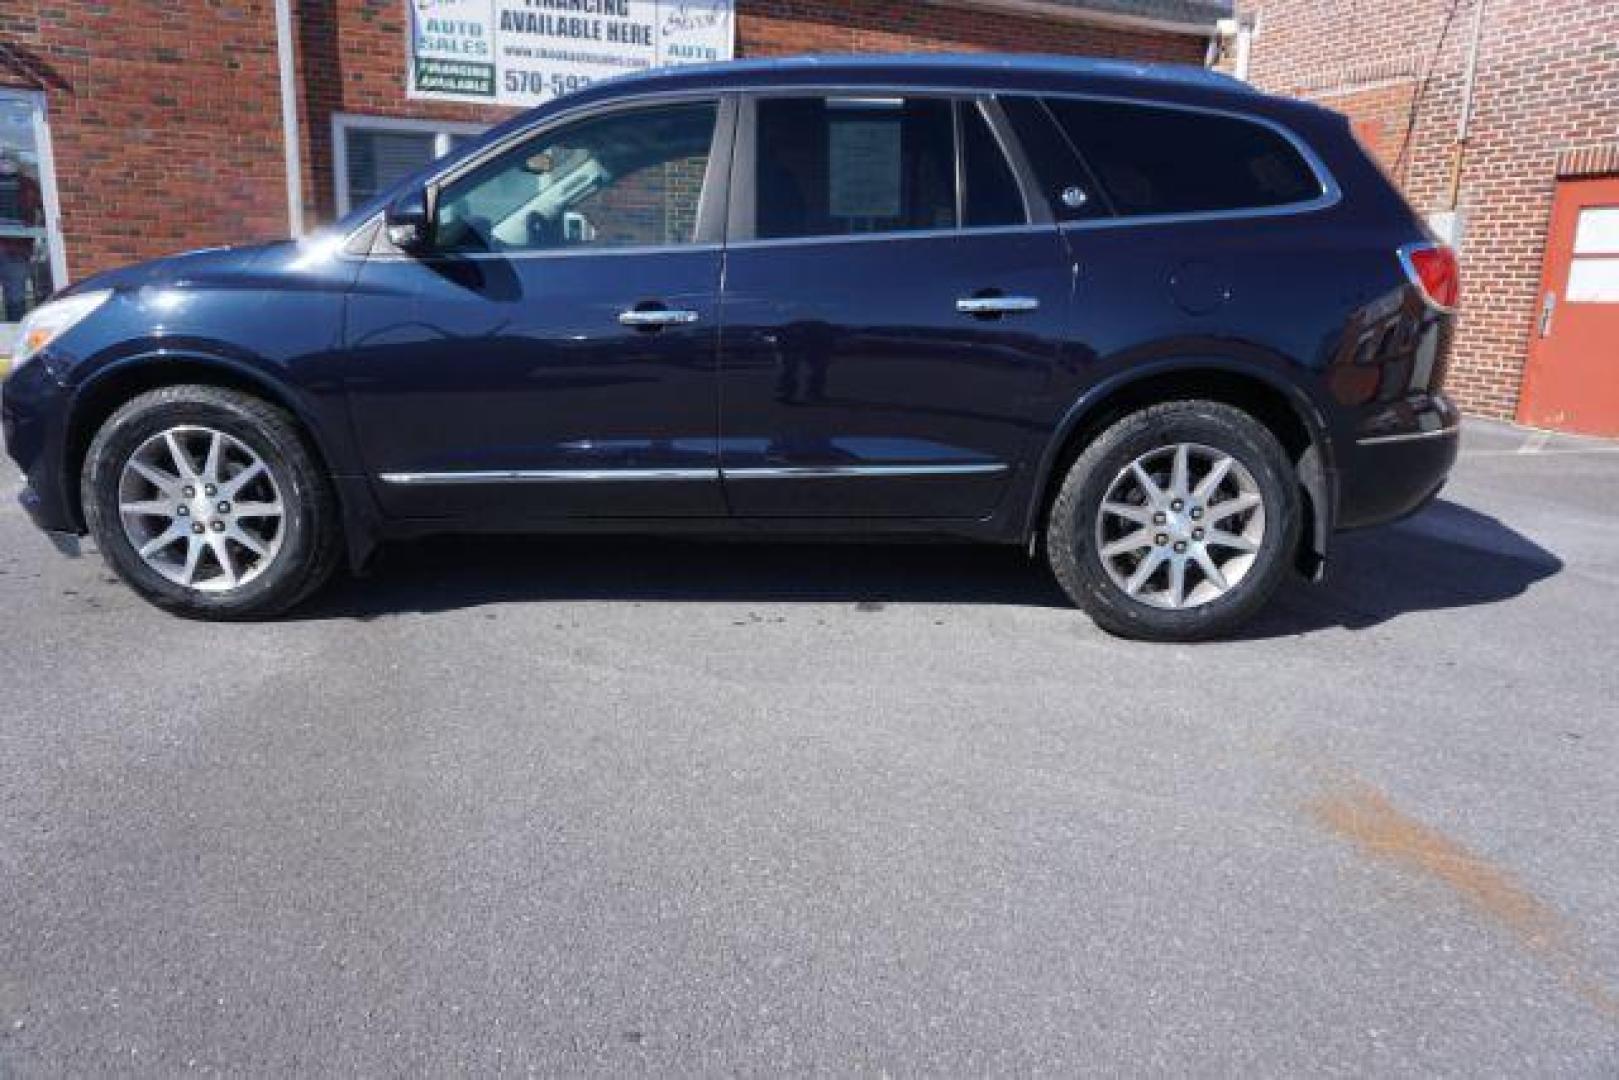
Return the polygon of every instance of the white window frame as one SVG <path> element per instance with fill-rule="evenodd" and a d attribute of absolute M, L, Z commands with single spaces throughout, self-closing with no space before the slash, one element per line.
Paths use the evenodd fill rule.
<path fill-rule="evenodd" d="M 476 136 L 486 132 L 491 125 L 460 121 L 445 121 L 335 112 L 331 116 L 333 156 L 333 177 L 337 216 L 342 217 L 353 209 L 349 197 L 347 137 L 351 131 L 370 132 L 402 132 L 435 135 L 434 152 L 436 157 L 443 157 L 451 148 L 452 138 L 457 135 Z"/>
<path fill-rule="evenodd" d="M 41 91 L 25 89 L 0 88 L 0 99 L 21 100 L 31 105 L 36 155 L 38 159 L 41 193 L 45 218 L 45 230 L 52 290 L 57 292 L 68 284 L 68 270 L 61 229 L 61 217 L 54 159 L 46 110 L 47 104 L 46 95 Z M 16 324 L 0 321 L 0 355 L 9 352 L 11 339 Z"/>

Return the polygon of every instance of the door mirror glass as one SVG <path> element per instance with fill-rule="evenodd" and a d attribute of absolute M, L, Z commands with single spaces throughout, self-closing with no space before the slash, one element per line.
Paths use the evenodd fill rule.
<path fill-rule="evenodd" d="M 385 213 L 384 223 L 388 242 L 406 253 L 418 253 L 424 251 L 431 245 L 431 223 L 425 190 L 420 188 L 414 188 L 390 204 Z"/>

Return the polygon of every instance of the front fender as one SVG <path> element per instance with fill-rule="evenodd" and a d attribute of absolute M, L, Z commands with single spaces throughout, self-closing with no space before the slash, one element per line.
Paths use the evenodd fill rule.
<path fill-rule="evenodd" d="M 365 484 L 353 482 L 363 475 L 349 421 L 347 403 L 339 380 L 318 379 L 302 386 L 287 380 L 284 369 L 245 352 L 208 342 L 167 340 L 159 347 L 127 347 L 74 368 L 67 388 L 70 398 L 60 474 L 64 505 L 78 508 L 77 485 L 84 454 L 97 429 L 124 402 L 138 394 L 160 386 L 191 382 L 230 387 L 268 400 L 292 414 L 306 433 L 331 478 L 340 504 L 353 563 L 363 563 L 376 543 L 377 513 Z"/>

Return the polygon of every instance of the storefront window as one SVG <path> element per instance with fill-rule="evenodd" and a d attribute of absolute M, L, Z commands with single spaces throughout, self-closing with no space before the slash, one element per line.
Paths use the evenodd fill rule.
<path fill-rule="evenodd" d="M 333 117 L 338 213 L 343 215 L 482 131 L 478 125 L 442 123 L 404 119 L 364 117 L 341 114 Z"/>
<path fill-rule="evenodd" d="M 0 92 L 0 356 L 8 351 L 16 323 L 54 290 L 53 255 L 47 210 L 48 158 L 42 151 L 44 125 L 40 102 L 34 95 Z"/>

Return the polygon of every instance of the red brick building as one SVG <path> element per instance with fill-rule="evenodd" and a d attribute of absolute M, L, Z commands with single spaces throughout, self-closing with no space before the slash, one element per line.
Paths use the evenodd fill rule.
<path fill-rule="evenodd" d="M 1437 230 L 1453 234 L 1461 255 L 1465 291 L 1450 385 L 1463 405 L 1474 411 L 1555 427 L 1619 435 L 1619 4 L 1609 0 L 1238 0 L 1246 43 L 1228 42 L 1222 64 L 1229 71 L 1245 63 L 1247 78 L 1263 89 L 1309 99 L 1345 113 Z"/>
<path fill-rule="evenodd" d="M 0 241 L 22 253 L 10 265 L 29 264 L 26 285 L 9 290 L 30 304 L 52 288 L 107 267 L 189 248 L 287 234 L 298 216 L 307 230 L 515 109 L 423 99 L 406 94 L 412 0 L 284 0 L 286 19 L 279 37 L 277 0 L 3 0 L 0 4 L 0 154 L 20 163 L 26 192 L 0 173 Z M 1203 63 L 1218 16 L 1230 8 L 1223 0 L 937 0 L 899 3 L 876 0 L 735 0 L 733 42 L 736 56 L 816 52 L 947 50 L 1019 50 Z M 290 117 L 284 116 L 282 69 L 291 64 Z M 296 161 L 296 212 L 289 198 L 289 161 Z M 566 10 L 569 5 L 545 0 L 530 7 Z"/>

